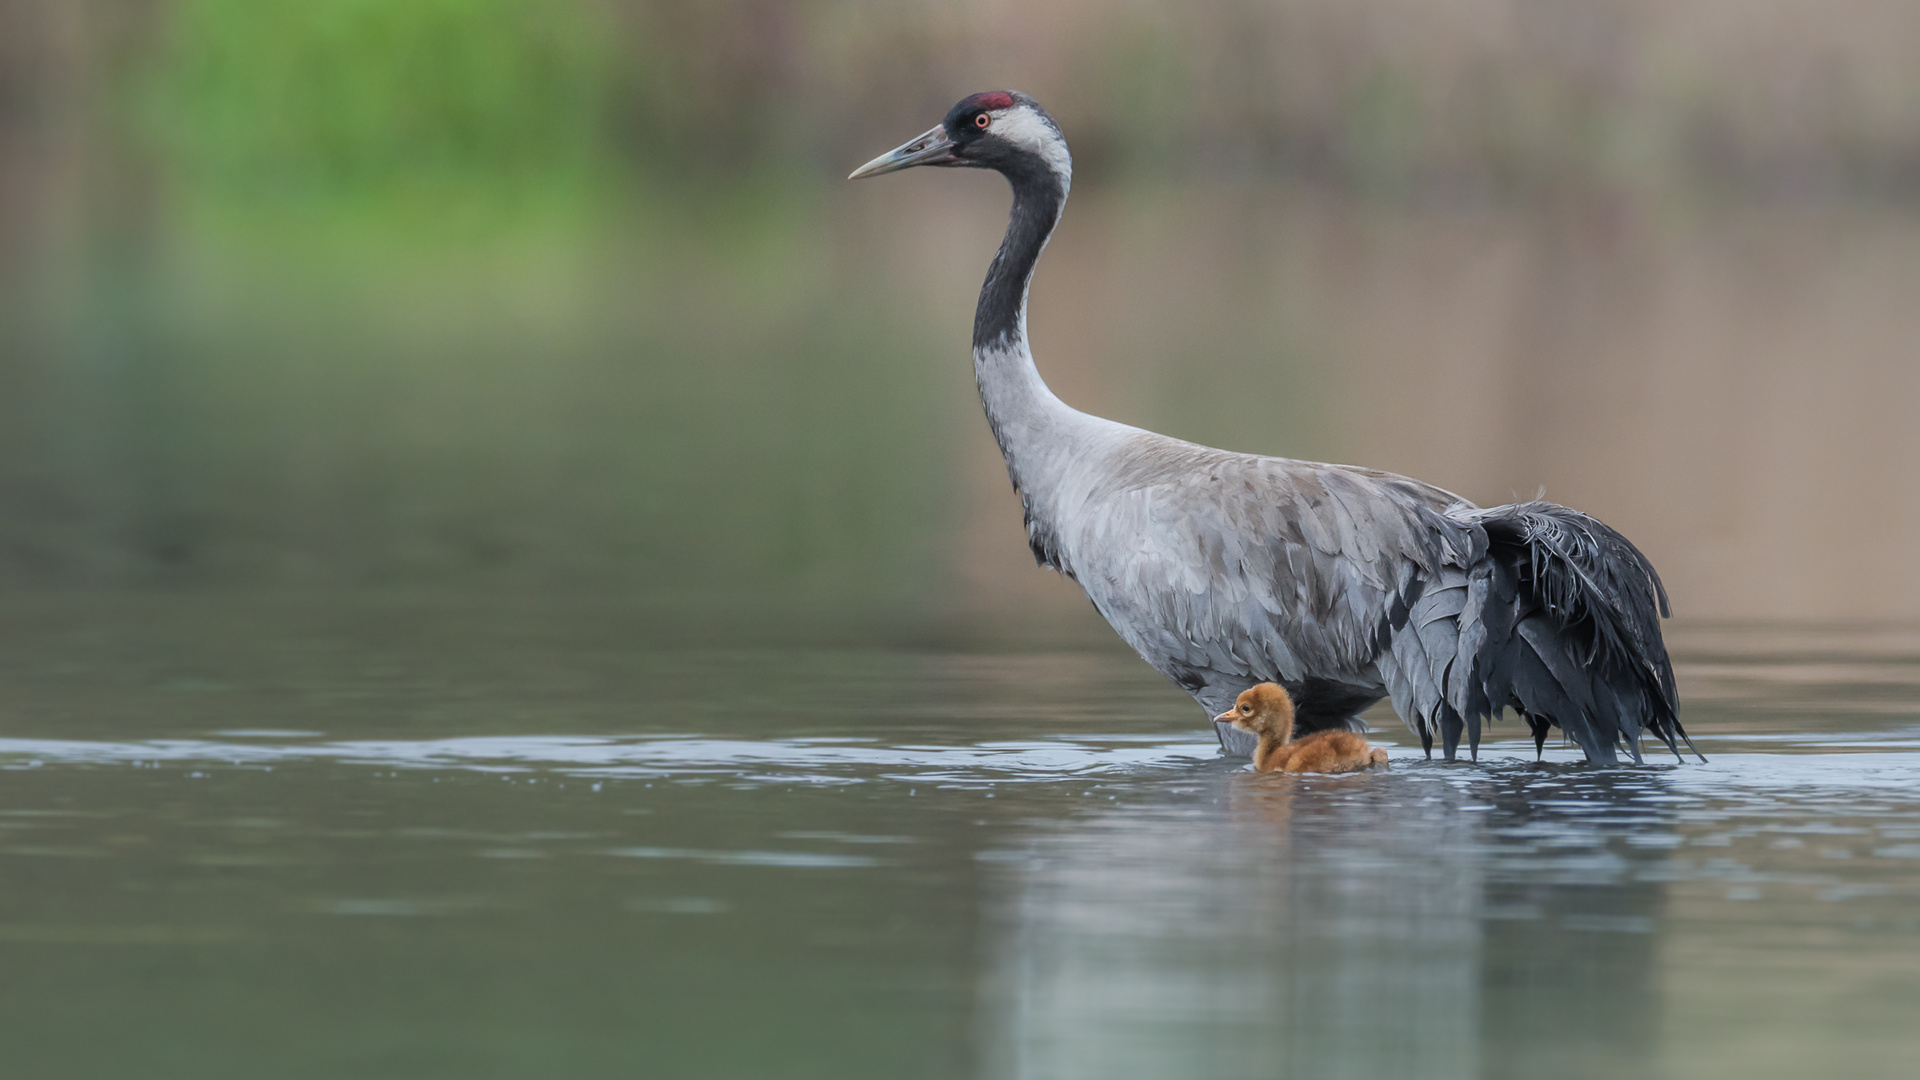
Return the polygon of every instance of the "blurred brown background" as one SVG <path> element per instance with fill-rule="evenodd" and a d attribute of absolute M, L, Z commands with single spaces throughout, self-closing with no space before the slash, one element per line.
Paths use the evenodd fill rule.
<path fill-rule="evenodd" d="M 0 582 L 11 588 L 556 592 L 681 601 L 1088 617 L 1075 588 L 1030 565 L 1015 504 L 972 393 L 966 346 L 974 291 L 1003 225 L 1005 189 L 988 176 L 930 171 L 847 185 L 850 167 L 924 129 L 965 92 L 1016 86 L 1049 105 L 1076 151 L 1075 196 L 1035 283 L 1033 329 L 1043 373 L 1078 407 L 1214 445 L 1402 470 L 1485 503 L 1544 494 L 1604 517 L 1649 551 L 1685 618 L 1901 619 L 1920 616 L 1920 424 L 1920 6 L 1894 0 L 1412 0 L 1156 3 L 649 3 L 618 0 L 0 0 Z"/>

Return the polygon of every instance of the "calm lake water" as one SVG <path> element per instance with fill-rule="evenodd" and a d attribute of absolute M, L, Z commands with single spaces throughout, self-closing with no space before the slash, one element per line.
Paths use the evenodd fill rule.
<path fill-rule="evenodd" d="M 1920 1052 L 1920 628 L 1859 623 L 1920 615 L 1920 423 L 1920 213 L 1913 195 L 1911 16 L 1862 0 L 1807 18 L 1734 4 L 1133 4 L 954 19 L 945 5 L 158 0 L 142 3 L 0 2 L 0 1079 L 1346 1077 L 1908 1077 Z M 1006 221 L 1006 185 L 965 169 L 845 183 L 846 170 L 930 125 L 962 91 L 1020 85 L 1050 101 L 1078 151 L 1074 197 L 1034 281 L 1031 330 L 1044 377 L 1074 407 L 1214 446 L 1399 470 L 1489 505 L 1543 492 L 1632 536 L 1672 591 L 1686 723 L 1712 762 L 1595 772 L 1505 724 L 1478 764 L 1429 765 L 1385 712 L 1392 773 L 1336 779 L 1263 778 L 1220 756 L 1195 706 L 1121 649 L 1074 585 L 1036 566 L 967 359 L 975 295 Z"/>
<path fill-rule="evenodd" d="M 1194 707 L 1087 622 L 1012 639 L 954 620 L 903 628 L 704 616 L 612 604 L 16 599 L 0 626 L 0 1027 L 11 1077 L 1077 1076 L 1910 1076 L 1920 1033 L 1920 630 L 1686 625 L 1675 630 L 1687 724 L 1712 763 L 1595 771 L 1557 747 L 1538 765 L 1518 723 L 1504 724 L 1478 764 L 1429 764 L 1387 714 L 1375 717 L 1394 771 L 1352 778 L 1260 777 L 1218 754 Z"/>

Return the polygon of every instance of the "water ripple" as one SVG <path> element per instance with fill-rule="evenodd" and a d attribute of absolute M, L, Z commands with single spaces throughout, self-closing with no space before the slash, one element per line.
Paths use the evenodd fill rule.
<path fill-rule="evenodd" d="M 254 768 L 297 763 L 336 763 L 386 768 L 515 772 L 542 769 L 583 776 L 646 777 L 721 775 L 774 782 L 886 779 L 969 782 L 1032 781 L 1129 773 L 1144 769 L 1183 767 L 1218 758 L 1216 744 L 1189 737 L 1109 737 L 990 742 L 967 746 L 886 745 L 875 740 L 802 738 L 760 740 L 684 737 L 490 736 L 421 740 L 374 740 L 301 743 L 166 739 L 130 742 L 0 738 L 0 769 L 48 765 L 129 766 L 204 764 Z"/>

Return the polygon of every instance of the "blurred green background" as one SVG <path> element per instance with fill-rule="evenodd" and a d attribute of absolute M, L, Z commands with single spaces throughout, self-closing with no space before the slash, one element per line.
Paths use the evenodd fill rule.
<path fill-rule="evenodd" d="M 1015 505 L 973 397 L 966 345 L 974 288 L 1003 226 L 1004 188 L 981 175 L 925 172 L 847 185 L 850 167 L 926 128 L 961 94 L 1006 85 L 1033 92 L 1058 116 L 1076 152 L 1076 196 L 1035 285 L 1034 334 L 1043 372 L 1074 405 L 1215 445 L 1396 468 L 1488 502 L 1536 492 L 1596 512 L 1640 541 L 1666 573 L 1681 615 L 1823 618 L 1920 616 L 1920 567 L 1904 553 L 1919 524 L 1920 433 L 1920 7 L 1896 2 L 1549 0 L 988 4 L 574 0 L 0 0 L 0 581 L 10 588 L 560 592 L 698 603 L 1087 615 L 1075 589 L 1030 565 Z"/>

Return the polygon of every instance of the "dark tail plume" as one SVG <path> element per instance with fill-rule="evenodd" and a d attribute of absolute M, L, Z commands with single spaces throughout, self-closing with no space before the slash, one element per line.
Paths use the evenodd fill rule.
<path fill-rule="evenodd" d="M 1457 518 L 1485 530 L 1486 553 L 1468 569 L 1459 617 L 1459 641 L 1447 694 L 1449 709 L 1465 719 L 1470 739 L 1477 743 L 1480 720 L 1510 706 L 1526 718 L 1539 748 L 1549 725 L 1560 727 L 1596 763 L 1613 764 L 1622 742 L 1639 761 L 1638 738 L 1650 730 L 1678 757 L 1680 740 L 1693 749 L 1678 719 L 1677 693 L 1659 622 L 1670 613 L 1664 586 L 1644 555 L 1616 531 L 1586 514 L 1543 501 L 1462 512 Z"/>

